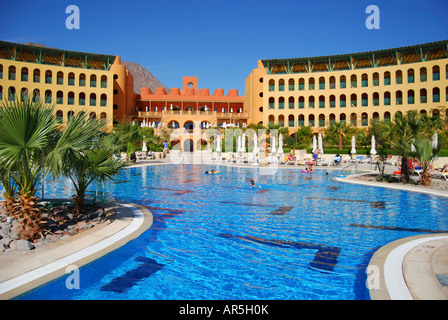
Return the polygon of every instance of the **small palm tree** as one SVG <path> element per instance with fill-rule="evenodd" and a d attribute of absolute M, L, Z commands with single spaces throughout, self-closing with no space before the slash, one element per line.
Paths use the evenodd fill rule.
<path fill-rule="evenodd" d="M 104 134 L 104 125 L 94 119 L 86 119 L 85 115 L 79 115 L 74 117 L 74 121 L 80 123 L 85 136 L 89 138 L 89 142 L 80 150 L 68 149 L 65 154 L 63 166 L 62 170 L 62 174 L 68 177 L 73 183 L 76 193 L 72 196 L 74 203 L 74 214 L 82 214 L 84 211 L 84 203 L 87 189 L 92 182 L 97 181 L 99 182 L 111 179 L 118 174 L 120 170 L 129 164 L 112 157 L 119 149 L 114 143 L 112 136 Z M 68 122 L 68 128 L 73 123 Z"/>
<path fill-rule="evenodd" d="M 424 136 L 419 136 L 416 140 L 414 144 L 415 148 L 415 151 L 413 155 L 419 159 L 421 164 L 422 170 L 420 181 L 421 185 L 427 186 L 431 184 L 431 177 L 429 173 L 429 169 L 432 161 L 436 159 L 441 147 L 439 143 L 435 149 L 433 145 L 432 139 Z"/>

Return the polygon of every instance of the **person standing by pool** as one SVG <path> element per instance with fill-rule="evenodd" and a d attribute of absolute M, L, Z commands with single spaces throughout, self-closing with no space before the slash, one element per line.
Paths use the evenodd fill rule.
<path fill-rule="evenodd" d="M 318 147 L 313 153 L 312 158 L 313 156 L 313 161 L 314 165 L 318 165 L 318 155 L 320 151 L 320 150 Z"/>

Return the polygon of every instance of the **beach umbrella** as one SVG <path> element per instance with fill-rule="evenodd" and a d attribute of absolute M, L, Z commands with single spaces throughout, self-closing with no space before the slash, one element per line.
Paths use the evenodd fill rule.
<path fill-rule="evenodd" d="M 274 135 L 271 139 L 271 153 L 276 153 L 276 142 L 275 137 Z"/>
<path fill-rule="evenodd" d="M 279 154 L 283 154 L 283 137 L 280 133 L 279 139 L 279 143 L 278 152 Z"/>
<path fill-rule="evenodd" d="M 243 137 L 239 136 L 238 135 L 237 142 L 237 152 L 241 152 L 241 138 Z"/>
<path fill-rule="evenodd" d="M 258 143 L 257 135 L 255 132 L 254 137 L 254 144 L 253 153 L 255 154 L 259 153 L 259 149 L 257 145 Z"/>
<path fill-rule="evenodd" d="M 222 151 L 221 148 L 221 136 L 217 136 L 217 141 L 216 139 L 217 144 L 216 148 L 216 152 L 220 152 Z"/>
<path fill-rule="evenodd" d="M 246 145 L 245 139 L 246 141 L 245 137 L 246 138 L 244 134 L 242 136 L 242 141 L 241 146 L 242 152 L 246 152 L 246 150 L 245 143 Z"/>
<path fill-rule="evenodd" d="M 352 154 L 356 154 L 356 139 L 354 135 L 352 138 L 352 147 L 351 152 Z"/>
<path fill-rule="evenodd" d="M 318 147 L 320 150 L 321 154 L 324 154 L 323 147 L 322 135 L 323 134 L 319 133 L 318 140 Z"/>
<path fill-rule="evenodd" d="M 375 136 L 373 134 L 372 136 L 371 143 L 371 147 L 370 154 L 372 155 L 376 155 L 377 153 L 375 144 L 376 144 Z"/>
<path fill-rule="evenodd" d="M 437 131 L 435 131 L 432 138 L 432 145 L 433 149 L 436 149 L 438 146 L 438 135 Z"/>
<path fill-rule="evenodd" d="M 147 152 L 148 151 L 147 148 L 145 140 L 143 140 L 142 148 L 142 152 Z"/>
<path fill-rule="evenodd" d="M 312 151 L 314 154 L 314 152 L 317 148 L 317 144 L 316 137 L 317 136 L 313 135 L 313 147 Z"/>

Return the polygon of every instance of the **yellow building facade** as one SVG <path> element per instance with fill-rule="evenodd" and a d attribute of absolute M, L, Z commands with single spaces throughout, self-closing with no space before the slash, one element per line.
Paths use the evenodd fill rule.
<path fill-rule="evenodd" d="M 259 60 L 256 67 L 246 79 L 245 105 L 249 105 L 249 122 L 289 127 L 291 132 L 304 125 L 313 127 L 315 132 L 320 131 L 334 122 L 344 122 L 355 127 L 369 127 L 371 119 L 389 120 L 395 118 L 396 112 L 404 114 L 411 109 L 430 115 L 437 115 L 448 120 L 447 108 L 448 100 L 448 40 L 420 45 L 361 53 L 307 58 Z"/>
<path fill-rule="evenodd" d="M 97 118 L 105 122 L 108 128 L 113 128 L 114 113 L 120 112 L 125 113 L 130 106 L 126 105 L 128 99 L 127 80 L 119 79 L 127 76 L 125 68 L 121 66 L 119 57 L 36 47 L 0 41 L 0 100 L 6 100 L 41 99 L 47 103 L 54 105 L 57 121 L 61 123 L 66 122 L 69 117 L 79 112 L 84 112 L 93 118 Z M 133 108 L 135 102 L 129 101 Z"/>

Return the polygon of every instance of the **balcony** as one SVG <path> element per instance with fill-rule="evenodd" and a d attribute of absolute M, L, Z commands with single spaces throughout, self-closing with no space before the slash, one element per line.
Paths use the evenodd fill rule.
<path fill-rule="evenodd" d="M 247 112 L 239 113 L 219 113 L 215 111 L 181 111 L 170 110 L 166 111 L 154 112 L 149 112 L 139 111 L 137 117 L 142 118 L 161 119 L 162 117 L 175 116 L 202 116 L 215 117 L 222 120 L 229 119 L 247 119 L 248 117 Z"/>

